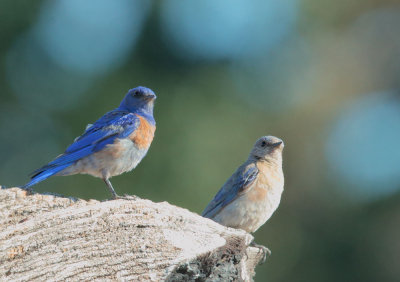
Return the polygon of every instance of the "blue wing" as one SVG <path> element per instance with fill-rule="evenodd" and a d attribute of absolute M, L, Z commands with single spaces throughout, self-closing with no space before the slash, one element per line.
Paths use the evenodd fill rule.
<path fill-rule="evenodd" d="M 104 148 L 108 144 L 112 144 L 116 138 L 124 138 L 130 135 L 138 126 L 140 122 L 139 118 L 135 114 L 125 111 L 115 110 L 106 114 L 98 120 L 91 126 L 87 128 L 83 134 L 79 137 L 68 147 L 64 153 L 51 162 L 32 173 L 32 180 L 23 187 L 27 188 L 55 174 L 71 165 L 76 161 L 83 158 Z"/>
<path fill-rule="evenodd" d="M 92 125 L 88 127 L 82 135 L 75 139 L 74 143 L 69 146 L 64 153 L 72 153 L 77 151 L 88 146 L 94 145 L 98 144 L 95 151 L 101 150 L 107 143 L 101 145 L 100 147 L 98 143 L 107 139 L 114 137 L 110 141 L 114 141 L 115 137 L 121 138 L 125 137 L 132 133 L 137 127 L 140 121 L 138 117 L 134 114 L 130 113 L 126 111 L 120 111 L 114 110 L 106 114 L 98 120 Z"/>
<path fill-rule="evenodd" d="M 259 172 L 254 163 L 250 165 L 244 165 L 238 168 L 238 169 L 228 180 L 219 191 L 212 201 L 208 205 L 203 212 L 202 216 L 209 218 L 213 218 L 220 210 L 230 203 L 240 195 L 248 191 L 256 179 Z"/>

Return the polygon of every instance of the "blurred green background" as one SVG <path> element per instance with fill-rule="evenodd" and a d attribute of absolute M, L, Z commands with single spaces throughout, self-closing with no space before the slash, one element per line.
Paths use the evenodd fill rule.
<path fill-rule="evenodd" d="M 156 1 L 104 0 L 24 1 L 0 0 L 0 184 L 10 187 L 26 183 L 30 172 L 56 157 L 91 123 L 108 111 L 118 106 L 128 89 L 141 85 L 149 87 L 158 95 L 155 108 L 156 136 L 148 154 L 135 171 L 111 179 L 118 194 L 133 194 L 156 201 L 165 201 L 200 213 L 225 181 L 246 158 L 257 137 L 270 134 L 285 140 L 284 160 L 285 188 L 280 208 L 255 235 L 257 243 L 268 246 L 273 252 L 267 263 L 257 268 L 256 281 L 400 281 L 400 102 L 399 98 L 400 52 L 400 2 L 393 0 L 254 0 Z M 51 178 L 34 187 L 39 192 L 49 191 L 82 198 L 105 199 L 110 196 L 102 180 L 85 175 Z"/>

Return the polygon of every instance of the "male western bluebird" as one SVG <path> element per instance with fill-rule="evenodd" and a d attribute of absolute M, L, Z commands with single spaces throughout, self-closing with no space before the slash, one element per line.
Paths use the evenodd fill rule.
<path fill-rule="evenodd" d="M 54 175 L 89 174 L 103 179 L 112 195 L 114 199 L 119 197 L 116 193 L 109 179 L 110 177 L 115 176 L 134 169 L 146 154 L 154 137 L 154 133 L 156 128 L 153 113 L 154 102 L 156 98 L 155 94 L 151 89 L 140 86 L 129 90 L 119 107 L 107 113 L 99 119 L 93 124 L 88 125 L 84 133 L 75 139 L 73 143 L 66 149 L 66 151 L 51 162 L 32 173 L 31 181 L 22 187 L 26 189 Z"/>
<path fill-rule="evenodd" d="M 240 166 L 230 178 L 225 183 L 213 199 L 203 211 L 202 216 L 209 218 L 225 226 L 242 229 L 248 232 L 254 232 L 268 220 L 279 205 L 284 184 L 284 179 L 282 167 L 282 152 L 284 145 L 282 140 L 273 136 L 264 136 L 257 140 L 246 162 Z"/>

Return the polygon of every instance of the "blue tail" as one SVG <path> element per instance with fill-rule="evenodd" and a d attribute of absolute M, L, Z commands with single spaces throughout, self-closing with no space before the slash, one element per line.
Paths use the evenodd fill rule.
<path fill-rule="evenodd" d="M 30 182 L 21 187 L 22 188 L 26 189 L 44 180 L 70 166 L 76 161 L 88 155 L 93 152 L 93 146 L 88 146 L 80 150 L 69 153 L 65 153 L 59 156 L 51 162 L 44 166 L 38 169 L 32 173 L 31 180 Z"/>
<path fill-rule="evenodd" d="M 31 181 L 23 186 L 21 187 L 25 189 L 26 189 L 50 177 L 59 172 L 72 164 L 69 163 L 67 164 L 66 164 L 58 166 L 53 166 L 51 167 L 45 166 L 42 168 L 34 172 L 34 174 L 31 178 Z"/>

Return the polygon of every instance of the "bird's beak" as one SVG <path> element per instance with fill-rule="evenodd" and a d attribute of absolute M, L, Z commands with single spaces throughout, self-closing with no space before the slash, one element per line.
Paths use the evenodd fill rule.
<path fill-rule="evenodd" d="M 151 101 L 157 98 L 156 97 L 154 94 L 149 94 L 148 95 L 147 94 L 145 98 L 147 101 Z"/>
<path fill-rule="evenodd" d="M 271 145 L 273 148 L 279 147 L 284 143 L 281 141 L 274 143 Z"/>

